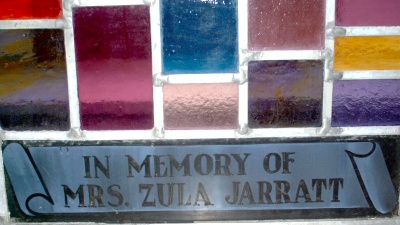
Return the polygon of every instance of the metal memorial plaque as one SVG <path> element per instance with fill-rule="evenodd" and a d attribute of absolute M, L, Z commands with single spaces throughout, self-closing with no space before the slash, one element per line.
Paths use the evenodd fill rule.
<path fill-rule="evenodd" d="M 321 209 L 344 209 L 371 208 L 383 214 L 390 212 L 397 206 L 397 195 L 387 168 L 381 148 L 376 142 L 343 142 L 341 143 L 313 143 L 222 145 L 126 146 L 73 146 L 27 147 L 17 143 L 10 143 L 4 147 L 4 165 L 20 211 L 29 216 L 84 214 L 155 212 L 230 211 L 234 210 L 251 211 Z"/>

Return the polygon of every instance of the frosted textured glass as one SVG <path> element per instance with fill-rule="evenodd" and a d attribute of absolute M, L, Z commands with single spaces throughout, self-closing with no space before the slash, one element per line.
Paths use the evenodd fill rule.
<path fill-rule="evenodd" d="M 289 127 L 312 127 L 321 125 L 322 101 L 323 73 L 323 61 L 286 61 L 254 61 L 249 63 L 249 113 L 248 122 L 250 128 Z"/>
<path fill-rule="evenodd" d="M 352 80 L 350 81 L 337 81 L 334 83 L 333 96 L 332 119 L 332 126 L 375 126 L 400 125 L 400 80 Z"/>
<path fill-rule="evenodd" d="M 0 124 L 3 129 L 10 130 L 69 130 L 69 120 L 68 89 L 64 45 L 64 36 L 62 30 L 49 30 L 0 30 Z"/>
<path fill-rule="evenodd" d="M 314 49 L 318 50 L 324 48 L 325 30 L 325 0 L 249 0 L 249 49 L 254 50 L 303 50 Z"/>
<path fill-rule="evenodd" d="M 238 66 L 237 7 L 237 0 L 187 0 L 183 1 L 171 0 L 161 0 L 162 34 L 162 62 L 164 74 L 201 73 L 214 73 L 237 72 Z"/>
<path fill-rule="evenodd" d="M 400 0 L 336 0 L 336 25 L 341 26 L 400 26 Z"/>
<path fill-rule="evenodd" d="M 400 36 L 376 36 L 356 37 L 352 37 L 339 37 L 335 38 L 335 44 L 334 67 L 335 70 L 400 70 Z"/>
<path fill-rule="evenodd" d="M 166 85 L 163 87 L 164 101 L 164 116 L 165 128 L 173 130 L 178 129 L 236 129 L 238 126 L 238 85 L 233 83 L 231 84 L 186 84 Z"/>
<path fill-rule="evenodd" d="M 91 130 L 140 129 L 151 129 L 153 125 L 152 69 L 151 56 L 150 20 L 149 6 L 124 6 L 120 7 L 93 7 L 75 8 L 74 13 L 74 25 L 77 65 L 77 69 L 82 129 Z"/>

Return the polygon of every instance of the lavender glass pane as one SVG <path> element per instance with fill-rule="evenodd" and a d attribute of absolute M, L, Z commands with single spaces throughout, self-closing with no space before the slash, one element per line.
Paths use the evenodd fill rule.
<path fill-rule="evenodd" d="M 250 128 L 289 127 L 312 127 L 321 125 L 322 101 L 323 73 L 323 61 L 300 61 L 254 61 L 249 63 L 249 113 L 248 122 Z"/>
<path fill-rule="evenodd" d="M 82 128 L 89 130 L 142 129 L 151 129 L 153 125 L 152 69 L 151 54 L 150 19 L 148 6 L 123 6 L 119 7 L 87 7 L 74 9 L 74 26 L 80 106 Z"/>
<path fill-rule="evenodd" d="M 164 74 L 201 73 L 214 73 L 237 72 L 238 68 L 237 6 L 237 0 L 187 0 L 183 1 L 171 0 L 161 0 L 162 34 L 163 53 L 162 57 Z"/>
<path fill-rule="evenodd" d="M 249 49 L 254 50 L 318 50 L 324 48 L 325 30 L 325 0 L 249 0 Z"/>
<path fill-rule="evenodd" d="M 381 126 L 400 125 L 400 80 L 352 80 L 350 81 L 336 81 L 334 84 L 333 95 L 332 118 L 332 126 Z"/>
<path fill-rule="evenodd" d="M 400 26 L 400 0 L 336 0 L 336 25 L 341 26 Z"/>
<path fill-rule="evenodd" d="M 164 116 L 165 128 L 170 130 L 185 129 L 190 130 L 201 129 L 236 129 L 238 126 L 238 85 L 233 83 L 229 84 L 188 84 L 166 85 L 163 87 L 164 101 Z"/>
<path fill-rule="evenodd" d="M 64 43 L 64 36 L 62 30 L 0 30 L 0 124 L 3 129 L 10 130 L 69 130 L 69 120 L 68 91 L 66 71 Z"/>

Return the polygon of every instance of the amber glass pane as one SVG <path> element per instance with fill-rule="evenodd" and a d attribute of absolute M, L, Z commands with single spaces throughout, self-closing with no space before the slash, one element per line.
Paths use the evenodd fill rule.
<path fill-rule="evenodd" d="M 68 90 L 64 45 L 64 36 L 62 30 L 52 30 L 0 30 L 0 124 L 3 129 L 12 130 L 69 130 L 69 123 Z"/>
<path fill-rule="evenodd" d="M 254 50 L 281 50 L 324 49 L 325 27 L 325 0 L 249 0 L 249 49 Z"/>
<path fill-rule="evenodd" d="M 82 128 L 90 130 L 139 129 L 151 129 L 153 125 L 152 71 L 151 54 L 150 21 L 149 6 L 123 6 L 121 7 L 93 7 L 75 8 L 74 13 L 74 26 L 76 50 L 79 96 Z"/>
<path fill-rule="evenodd" d="M 369 37 L 337 37 L 335 41 L 334 69 L 337 70 L 400 70 L 400 36 L 371 36 Z"/>
<path fill-rule="evenodd" d="M 164 99 L 164 112 L 165 128 L 174 130 L 175 129 L 234 129 L 238 127 L 238 84 L 188 84 L 166 85 L 163 87 Z"/>
<path fill-rule="evenodd" d="M 61 0 L 42 0 L 38 1 L 34 0 L 0 0 L 0 20 L 11 19 L 42 19 L 49 18 L 54 19 L 62 17 L 62 13 Z"/>
<path fill-rule="evenodd" d="M 323 62 L 319 61 L 255 61 L 249 63 L 249 113 L 248 122 L 250 128 L 287 127 L 308 127 L 321 125 L 322 101 L 323 67 Z"/>

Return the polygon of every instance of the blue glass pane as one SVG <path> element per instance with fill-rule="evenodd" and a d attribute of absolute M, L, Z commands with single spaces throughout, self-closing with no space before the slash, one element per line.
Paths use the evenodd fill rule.
<path fill-rule="evenodd" d="M 238 69 L 238 49 L 237 26 L 237 0 L 187 0 L 183 1 L 171 0 L 161 0 L 162 33 L 163 53 L 163 74 L 200 73 L 215 73 L 236 72 Z"/>

